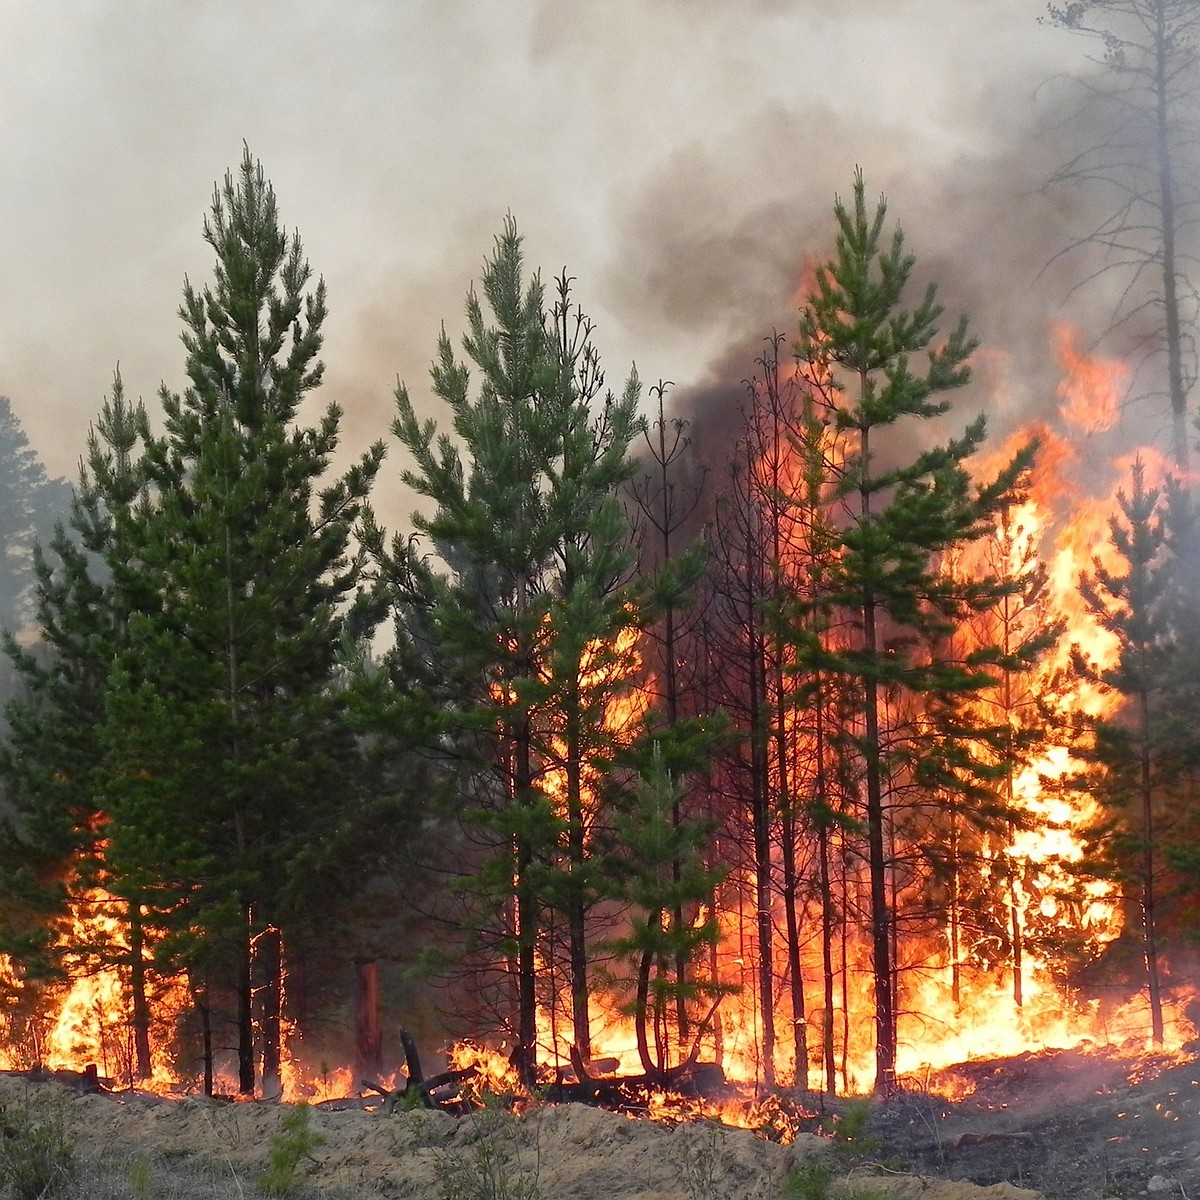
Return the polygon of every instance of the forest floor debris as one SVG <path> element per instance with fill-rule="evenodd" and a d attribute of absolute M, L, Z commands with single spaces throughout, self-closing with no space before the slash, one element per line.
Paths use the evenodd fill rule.
<path fill-rule="evenodd" d="M 1101 1200 L 1106 1197 L 1200 1195 L 1200 1063 L 1058 1050 L 961 1066 L 883 1104 L 870 1101 L 869 1118 L 851 1141 L 800 1133 L 789 1147 L 706 1120 L 671 1125 L 639 1120 L 580 1104 L 539 1105 L 522 1118 L 491 1108 L 463 1117 L 422 1109 L 376 1112 L 313 1108 L 308 1115 L 304 1152 L 288 1180 L 287 1194 L 336 1200 L 373 1200 L 417 1196 L 440 1200 L 785 1200 L 789 1178 L 813 1156 L 828 1158 L 835 1183 L 827 1195 L 932 1200 L 1031 1200 L 1038 1193 L 1056 1200 Z M 4 1112 L 57 1122 L 68 1133 L 82 1172 L 61 1195 L 96 1200 L 136 1197 L 193 1200 L 270 1195 L 271 1153 L 287 1138 L 286 1105 L 164 1098 L 140 1093 L 89 1094 L 3 1075 L 0 1096 Z M 949 1102 L 933 1090 L 952 1084 L 971 1093 Z M 844 1114 L 863 1102 L 838 1102 L 829 1111 Z"/>

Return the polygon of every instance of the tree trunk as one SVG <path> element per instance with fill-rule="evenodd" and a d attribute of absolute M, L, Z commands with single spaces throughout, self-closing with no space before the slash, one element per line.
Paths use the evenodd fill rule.
<path fill-rule="evenodd" d="M 241 911 L 241 922 L 239 930 L 239 957 L 236 984 L 238 1085 L 240 1095 L 253 1097 L 255 1089 L 255 1066 L 252 997 L 252 974 L 251 909 L 249 904 L 243 903 Z"/>
<path fill-rule="evenodd" d="M 1153 792 L 1150 747 L 1150 717 L 1148 692 L 1143 685 L 1138 694 L 1140 726 L 1140 781 L 1143 843 L 1142 882 L 1142 908 L 1146 972 L 1148 985 L 1152 1038 L 1154 1046 L 1161 1046 L 1164 1038 L 1161 985 L 1156 942 L 1155 915 Z"/>
<path fill-rule="evenodd" d="M 661 1061 L 657 1062 L 652 1057 L 649 1044 L 648 1025 L 651 1013 L 649 999 L 651 971 L 653 963 L 653 953 L 648 949 L 643 953 L 639 964 L 634 1015 L 636 1042 L 643 1070 L 648 1076 L 653 1074 L 664 1065 Z M 658 929 L 661 924 L 661 910 L 656 910 L 647 917 L 647 930 Z"/>
<path fill-rule="evenodd" d="M 824 1070 L 824 1091 L 832 1096 L 836 1089 L 836 1069 L 834 1027 L 835 1002 L 834 995 L 833 939 L 834 930 L 832 889 L 830 875 L 829 825 L 827 816 L 822 815 L 818 829 L 818 848 L 821 898 L 821 927 L 824 1012 L 822 1018 L 822 1046 Z"/>
<path fill-rule="evenodd" d="M 128 917 L 130 948 L 130 985 L 132 1008 L 132 1028 L 134 1039 L 134 1075 L 137 1080 L 145 1080 L 152 1077 L 153 1069 L 151 1058 L 150 1035 L 151 1014 L 147 993 L 147 979 L 144 930 L 138 903 L 132 900 L 128 905 Z"/>
<path fill-rule="evenodd" d="M 355 1024 L 356 1078 L 380 1079 L 383 1073 L 382 1038 L 379 1001 L 378 964 L 374 959 L 354 959 L 355 981 Z"/>
<path fill-rule="evenodd" d="M 1163 3 L 1155 4 L 1155 109 L 1158 177 L 1160 206 L 1164 316 L 1166 328 L 1168 375 L 1172 422 L 1171 449 L 1176 467 L 1186 475 L 1189 464 L 1189 442 L 1187 434 L 1187 386 L 1183 365 L 1184 343 L 1178 294 L 1175 198 L 1169 122 L 1168 97 L 1171 84 L 1168 78 L 1168 54 L 1173 40 L 1166 29 Z"/>
<path fill-rule="evenodd" d="M 212 1099 L 214 1086 L 214 1054 L 212 1030 L 211 1007 L 209 1002 L 207 984 L 197 985 L 189 974 L 189 988 L 194 1007 L 200 1019 L 202 1052 L 203 1094 Z"/>
<path fill-rule="evenodd" d="M 752 819 L 753 827 L 759 1006 L 762 1031 L 762 1081 L 767 1088 L 775 1087 L 774 1059 L 775 1041 L 773 948 L 771 902 L 772 897 L 771 878 L 769 791 L 767 772 L 762 683 L 762 642 L 756 635 L 752 640 L 751 677 L 752 728 L 751 733 L 752 777 Z"/>
<path fill-rule="evenodd" d="M 952 799 L 949 804 L 949 839 L 948 844 L 950 871 L 948 904 L 949 914 L 948 946 L 951 969 L 951 1000 L 957 1010 L 961 1003 L 961 941 L 959 905 L 960 901 L 960 890 L 959 834 L 957 805 Z"/>
<path fill-rule="evenodd" d="M 583 771 L 581 748 L 580 694 L 576 685 L 565 700 L 565 763 L 567 795 L 568 864 L 572 877 L 567 910 L 573 1042 L 583 1059 L 590 1059 L 590 1026 L 585 901 L 579 879 L 585 869 L 586 850 Z"/>
<path fill-rule="evenodd" d="M 268 926 L 257 939 L 255 960 L 259 963 L 262 1060 L 262 1095 L 264 1099 L 279 1099 L 282 1095 L 281 1059 L 282 1051 L 281 1009 L 282 1005 L 282 957 L 281 934 L 276 926 Z"/>
<path fill-rule="evenodd" d="M 794 1087 L 804 1091 L 809 1088 L 807 1038 L 807 1018 L 800 946 L 799 923 L 797 910 L 798 888 L 795 854 L 796 821 L 789 805 L 782 822 L 783 849 L 782 856 L 789 990 L 793 1028 L 793 1050 L 795 1061 Z"/>
<path fill-rule="evenodd" d="M 515 839 L 514 885 L 516 916 L 518 990 L 517 1046 L 515 1052 L 518 1074 L 525 1086 L 532 1086 L 536 1080 L 537 1056 L 537 1003 L 536 992 L 537 964 L 536 951 L 538 930 L 537 909 L 530 879 L 532 856 L 528 838 L 519 833 Z M 514 751 L 515 758 L 514 801 L 519 805 L 528 805 L 532 782 L 530 732 L 527 719 L 518 731 Z"/>

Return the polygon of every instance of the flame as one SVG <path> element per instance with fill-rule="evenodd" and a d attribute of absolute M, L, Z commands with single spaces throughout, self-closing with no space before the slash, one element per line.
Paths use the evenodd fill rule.
<path fill-rule="evenodd" d="M 1065 373 L 1058 386 L 1061 416 L 1071 425 L 1088 433 L 1099 433 L 1113 428 L 1119 418 L 1120 404 L 1127 392 L 1133 370 L 1123 360 L 1107 359 L 1078 349 L 1079 333 L 1066 324 L 1059 323 L 1051 327 L 1057 358 Z"/>
<path fill-rule="evenodd" d="M 982 930 L 936 929 L 900 944 L 898 1074 L 950 1096 L 968 1085 L 946 1070 L 954 1064 L 1050 1047 L 1120 1046 L 1133 1058 L 1147 1048 L 1146 997 L 1138 995 L 1118 1009 L 1074 994 L 1064 984 L 1037 937 L 1049 931 L 1071 935 L 1097 953 L 1122 932 L 1123 911 L 1112 884 L 1091 879 L 1081 886 L 1076 873 L 1095 808 L 1062 786 L 1079 766 L 1067 741 L 1046 746 L 1011 776 L 1011 791 L 1026 819 L 1010 830 L 989 830 L 976 847 L 980 904 L 992 925 L 1026 942 L 1019 964 L 999 943 L 989 949 Z M 1062 371 L 1059 420 L 1027 426 L 976 464 L 982 479 L 1032 437 L 1041 444 L 1027 496 L 1006 514 L 994 537 L 946 566 L 949 571 L 990 569 L 981 554 L 1015 572 L 1039 561 L 1046 569 L 1046 611 L 1040 620 L 1063 620 L 1067 632 L 1021 688 L 1053 702 L 1062 712 L 1100 715 L 1111 711 L 1114 698 L 1064 671 L 1076 646 L 1100 667 L 1111 665 L 1118 653 L 1114 637 L 1086 609 L 1079 596 L 1078 580 L 1097 561 L 1113 568 L 1107 525 L 1133 455 L 1114 463 L 1111 487 L 1090 484 L 1074 441 L 1059 428 L 1100 434 L 1113 428 L 1131 376 L 1130 367 L 1080 350 L 1080 335 L 1061 325 L 1050 332 Z M 737 861 L 713 900 L 719 943 L 706 969 L 714 980 L 739 990 L 722 1000 L 702 1036 L 702 1059 L 717 1064 L 729 1088 L 699 1098 L 667 1089 L 632 1089 L 625 1110 L 670 1123 L 699 1116 L 768 1131 L 790 1141 L 812 1116 L 775 1094 L 763 1094 L 765 1038 L 761 1017 L 756 927 L 759 917 L 753 869 Z M 835 1079 L 842 1093 L 867 1090 L 874 1076 L 872 956 L 860 922 L 842 920 L 832 952 L 836 986 L 831 1013 L 817 984 L 825 970 L 810 908 L 798 914 L 804 926 L 800 970 L 806 989 L 804 1014 L 794 1014 L 782 993 L 769 997 L 778 1032 L 771 1065 L 776 1079 L 826 1084 L 819 1032 L 831 1020 Z M 0 1062 L 77 1069 L 92 1061 L 113 1078 L 130 1082 L 129 980 L 120 967 L 81 963 L 69 985 L 45 990 L 27 1035 L 17 1033 L 10 1017 L 32 992 L 10 963 L 0 960 L 0 987 L 11 996 L 9 1036 Z M 650 706 L 652 689 L 623 686 L 641 672 L 639 634 L 631 621 L 611 645 L 593 642 L 580 664 L 581 687 L 604 696 L 603 728 L 617 740 L 629 740 Z M 592 1076 L 614 1081 L 641 1073 L 632 1019 L 600 988 L 591 994 Z M 343 1096 L 356 1088 L 351 1068 L 342 1064 L 311 1064 L 300 1029 L 284 1028 L 284 1099 L 314 1101 Z M 119 902 L 95 888 L 81 894 L 62 933 L 62 947 L 104 945 L 128 954 L 129 938 Z M 478 1100 L 485 1093 L 519 1096 L 522 1090 L 504 1049 L 463 1041 L 447 1050 L 452 1069 L 471 1069 L 463 1093 Z M 537 1018 L 540 1056 L 546 1068 L 542 1083 L 572 1080 L 570 996 L 546 992 Z M 153 1088 L 166 1089 L 182 1084 L 167 1054 L 171 1023 L 190 1006 L 182 985 L 156 979 Z M 866 881 L 855 835 L 842 825 L 829 831 L 836 886 L 843 912 L 866 911 Z M 771 502 L 796 493 L 804 476 L 793 439 L 770 441 L 755 467 L 759 492 Z M 807 515 L 784 504 L 780 510 L 783 549 L 771 567 L 800 579 Z M 546 792 L 565 813 L 567 748 L 559 730 L 547 729 Z M 1185 1008 L 1195 997 L 1180 989 L 1166 997 L 1168 1050 L 1196 1036 Z M 798 766 L 774 763 L 771 784 L 797 793 L 806 783 Z M 586 764 L 582 784 L 589 823 L 597 813 L 597 767 Z M 1168 464 L 1149 447 L 1139 451 L 1151 484 L 1165 476 Z M 809 736 L 794 713 L 785 732 L 802 760 Z M 777 887 L 768 914 L 774 930 L 784 929 L 788 915 Z M 781 367 L 781 386 L 804 385 L 794 363 Z M 494 697 L 516 704 L 517 694 L 505 683 L 494 684 Z M 544 953 L 542 981 L 554 979 L 558 968 Z M 804 1035 L 798 1064 L 791 1034 L 793 1026 Z M 780 838 L 775 830 L 772 870 L 780 870 Z M 785 979 L 788 963 L 771 964 L 774 980 Z M 402 1076 L 379 1081 L 386 1089 L 402 1086 Z"/>

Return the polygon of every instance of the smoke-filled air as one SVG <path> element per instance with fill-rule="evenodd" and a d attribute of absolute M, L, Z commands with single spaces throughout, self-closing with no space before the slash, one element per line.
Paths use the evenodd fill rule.
<path fill-rule="evenodd" d="M 791 2 L 179 3 L 0 3 L 0 619 L 5 630 L 0 689 L 0 1068 L 81 1073 L 103 1088 L 317 1103 L 365 1094 L 463 1113 L 498 1096 L 515 1109 L 570 1100 L 676 1121 L 703 1114 L 789 1142 L 840 1096 L 963 1093 L 962 1063 L 1072 1047 L 1171 1062 L 1196 1038 L 1195 919 L 1200 896 L 1200 513 L 1196 512 L 1200 17 L 1194 0 Z"/>

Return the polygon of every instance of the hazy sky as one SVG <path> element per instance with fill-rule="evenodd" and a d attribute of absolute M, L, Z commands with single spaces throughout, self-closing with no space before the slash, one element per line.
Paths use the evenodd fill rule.
<path fill-rule="evenodd" d="M 1038 272 L 1057 210 L 1032 193 L 1039 151 L 1028 146 L 1044 79 L 1082 61 L 1083 47 L 1038 24 L 1042 0 L 337 0 L 0 0 L 0 384 L 50 471 L 71 476 L 118 361 L 129 393 L 152 403 L 159 384 L 184 385 L 177 310 L 183 279 L 207 280 L 212 260 L 200 231 L 215 181 L 238 162 L 244 140 L 273 179 L 286 225 L 300 229 L 311 264 L 329 285 L 325 395 L 347 408 L 347 447 L 356 450 L 387 433 L 397 375 L 421 401 L 439 324 L 458 337 L 464 295 L 509 210 L 526 236 L 528 261 L 549 276 L 570 267 L 613 383 L 635 362 L 644 380 L 673 379 L 684 394 L 736 365 L 773 324 L 786 327 L 800 264 L 831 244 L 830 204 L 861 163 L 872 193 L 884 189 L 924 266 L 942 279 L 949 302 L 969 307 L 1001 357 L 1038 338 L 1065 290 Z"/>

